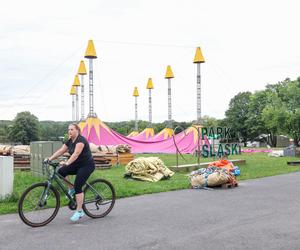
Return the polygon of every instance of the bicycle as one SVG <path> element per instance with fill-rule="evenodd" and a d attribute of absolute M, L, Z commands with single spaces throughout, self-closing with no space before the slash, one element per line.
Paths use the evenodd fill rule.
<path fill-rule="evenodd" d="M 51 162 L 47 163 L 43 163 L 43 174 L 46 169 L 49 178 L 44 182 L 34 184 L 27 188 L 22 194 L 18 203 L 18 212 L 21 219 L 24 223 L 32 227 L 39 227 L 44 226 L 51 222 L 56 216 L 60 207 L 60 193 L 58 192 L 58 188 L 52 185 L 53 181 L 55 181 L 59 187 L 69 200 L 68 207 L 72 210 L 76 210 L 77 205 L 76 204 L 75 195 L 70 196 L 63 182 L 67 183 L 73 186 L 73 184 L 60 175 L 57 171 L 59 164 Z M 90 182 L 91 183 L 86 182 L 83 189 L 84 195 L 83 209 L 86 215 L 92 218 L 102 218 L 111 212 L 115 202 L 115 191 L 113 185 L 108 181 L 104 179 L 97 179 Z"/>

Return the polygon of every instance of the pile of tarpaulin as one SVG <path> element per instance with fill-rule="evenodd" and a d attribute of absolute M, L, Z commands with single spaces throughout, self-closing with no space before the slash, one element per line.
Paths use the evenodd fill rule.
<path fill-rule="evenodd" d="M 226 159 L 220 159 L 220 160 L 210 163 L 207 168 L 201 168 L 198 170 L 191 172 L 189 176 L 190 183 L 192 187 L 196 189 L 197 188 L 214 187 L 229 183 L 230 184 L 236 185 L 237 183 L 236 176 L 240 175 L 240 171 L 238 167 L 239 166 L 234 166 L 231 162 Z"/>
<path fill-rule="evenodd" d="M 128 163 L 125 168 L 126 171 L 124 175 L 125 178 L 131 178 L 136 179 L 153 182 L 156 182 L 162 179 L 169 178 L 174 175 L 174 172 L 167 168 L 164 164 L 162 160 L 157 157 L 140 157 Z"/>

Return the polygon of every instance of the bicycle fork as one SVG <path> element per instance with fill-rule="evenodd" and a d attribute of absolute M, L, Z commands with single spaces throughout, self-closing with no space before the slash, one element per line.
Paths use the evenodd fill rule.
<path fill-rule="evenodd" d="M 49 195 L 49 191 L 51 184 L 51 182 L 49 181 L 47 181 L 46 184 L 47 185 L 43 191 L 43 192 L 39 200 L 38 205 L 41 208 L 45 206 L 47 201 L 47 199 Z"/>

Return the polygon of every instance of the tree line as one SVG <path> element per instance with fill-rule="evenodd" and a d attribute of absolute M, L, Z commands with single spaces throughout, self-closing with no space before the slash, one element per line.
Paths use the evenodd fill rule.
<path fill-rule="evenodd" d="M 224 119 L 218 119 L 208 116 L 202 116 L 202 125 L 206 127 L 227 127 L 231 128 L 231 136 L 230 140 L 234 141 L 238 140 L 246 145 L 247 140 L 253 141 L 263 134 L 270 146 L 276 146 L 276 139 L 278 135 L 286 135 L 293 139 L 295 145 L 299 146 L 300 136 L 300 76 L 295 81 L 288 78 L 275 84 L 268 84 L 264 90 L 257 91 L 253 93 L 249 92 L 241 92 L 234 96 L 230 101 L 228 109 L 226 110 Z M 36 116 L 27 111 L 17 113 L 14 121 L 0 120 L 0 143 L 13 143 L 28 144 L 32 141 L 41 140 L 59 140 L 66 136 L 68 126 L 72 121 L 63 121 L 59 122 L 53 121 L 39 121 Z M 104 122 L 111 128 L 121 134 L 128 135 L 134 128 L 135 123 L 132 119 L 131 121 L 111 122 Z M 173 121 L 173 128 L 178 127 L 177 133 L 187 128 L 192 125 L 195 121 L 185 122 L 181 122 Z M 160 123 L 153 123 L 152 126 L 156 133 L 167 127 L 167 121 Z M 141 131 L 148 126 L 148 121 L 143 121 L 138 121 L 139 130 Z"/>
<path fill-rule="evenodd" d="M 233 134 L 244 143 L 248 140 L 253 140 L 263 134 L 267 136 L 268 143 L 272 146 L 276 146 L 276 139 L 278 135 L 284 135 L 288 136 L 294 140 L 294 144 L 298 147 L 300 139 L 300 76 L 296 80 L 292 80 L 289 78 L 275 84 L 268 84 L 264 90 L 253 92 L 255 93 L 247 92 L 239 93 L 230 100 L 229 108 L 225 113 L 226 118 L 221 122 L 232 128 Z"/>

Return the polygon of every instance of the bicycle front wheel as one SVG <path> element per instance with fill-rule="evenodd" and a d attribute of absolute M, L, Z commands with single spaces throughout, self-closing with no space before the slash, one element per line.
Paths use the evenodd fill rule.
<path fill-rule="evenodd" d="M 21 219 L 24 223 L 30 226 L 34 227 L 38 227 L 46 225 L 54 219 L 59 209 L 60 205 L 60 196 L 57 190 L 52 186 L 48 187 L 47 183 L 38 183 L 31 186 L 25 190 L 20 199 L 18 205 L 18 212 Z"/>
<path fill-rule="evenodd" d="M 102 179 L 98 179 L 93 181 L 87 185 L 86 186 L 84 190 L 84 200 L 83 209 L 86 214 L 92 218 L 100 218 L 106 216 L 112 209 L 114 205 L 115 201 L 115 191 L 113 186 L 109 181 Z"/>

